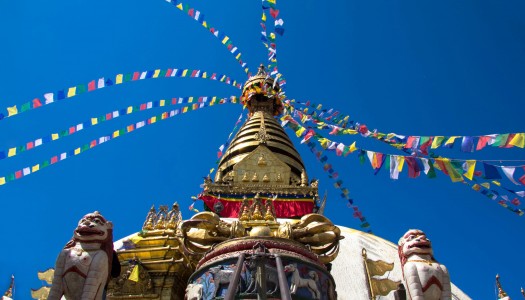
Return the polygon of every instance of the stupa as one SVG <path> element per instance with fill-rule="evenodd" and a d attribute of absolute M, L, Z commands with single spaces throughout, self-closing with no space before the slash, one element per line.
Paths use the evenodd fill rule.
<path fill-rule="evenodd" d="M 214 178 L 206 178 L 199 199 L 203 200 L 206 209 L 183 221 L 177 204 L 150 209 L 139 231 L 115 242 L 115 249 L 122 267 L 120 276 L 108 284 L 106 299 L 375 299 L 408 299 L 403 284 L 402 266 L 399 260 L 397 245 L 370 234 L 334 224 L 319 209 L 318 180 L 310 180 L 301 157 L 276 118 L 283 110 L 282 95 L 279 85 L 261 66 L 257 74 L 249 78 L 243 88 L 241 99 L 249 111 L 249 118 L 239 130 L 220 161 Z M 452 299 L 471 299 L 452 284 Z"/>

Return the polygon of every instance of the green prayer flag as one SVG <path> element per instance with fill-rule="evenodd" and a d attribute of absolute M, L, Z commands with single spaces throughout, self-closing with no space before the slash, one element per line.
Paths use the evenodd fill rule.
<path fill-rule="evenodd" d="M 22 104 L 21 109 L 22 112 L 29 110 L 31 107 L 31 103 L 29 102 Z"/>
<path fill-rule="evenodd" d="M 126 74 L 124 76 L 124 82 L 131 81 L 132 79 L 132 74 L 130 73 Z"/>
<path fill-rule="evenodd" d="M 83 93 L 87 91 L 86 86 L 83 84 L 81 84 L 77 86 L 76 89 L 76 93 L 77 95 Z"/>
<path fill-rule="evenodd" d="M 41 168 L 44 168 L 49 166 L 49 161 L 45 160 L 47 161 L 45 161 L 41 164 Z"/>

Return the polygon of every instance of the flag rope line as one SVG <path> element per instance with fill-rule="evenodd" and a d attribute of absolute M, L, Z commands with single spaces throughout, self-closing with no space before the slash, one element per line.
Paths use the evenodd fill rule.
<path fill-rule="evenodd" d="M 200 11 L 193 8 L 188 5 L 181 2 L 177 0 L 167 0 L 165 1 L 172 4 L 182 12 L 186 13 L 188 16 L 200 24 L 219 40 L 228 50 L 238 62 L 248 76 L 250 76 L 248 64 L 242 61 L 241 58 L 242 54 L 237 47 L 233 45 L 229 36 L 226 35 L 222 32 L 208 24 L 204 17 L 204 14 Z"/>
<path fill-rule="evenodd" d="M 71 98 L 84 93 L 89 92 L 107 87 L 135 81 L 153 78 L 154 79 L 172 77 L 182 78 L 186 77 L 195 78 L 200 78 L 219 81 L 233 86 L 241 90 L 242 84 L 232 79 L 228 76 L 223 74 L 211 73 L 205 71 L 188 69 L 160 69 L 138 72 L 139 71 L 124 74 L 122 73 L 108 78 L 104 77 L 90 81 L 86 84 L 80 84 L 54 92 L 45 93 L 41 98 L 35 98 L 31 101 L 21 104 L 19 110 L 17 105 L 6 108 L 0 111 L 0 121 L 7 118 L 41 107 L 63 100 Z M 6 111 L 7 115 L 3 114 L 1 111 Z"/>
<path fill-rule="evenodd" d="M 293 130 L 298 138 L 304 137 L 301 143 L 309 142 L 312 137 L 326 150 L 335 150 L 338 156 L 344 155 L 346 157 L 349 153 L 358 152 L 358 156 L 362 164 L 368 158 L 376 174 L 382 169 L 390 168 L 390 178 L 397 179 L 401 172 L 406 161 L 410 178 L 418 178 L 422 170 L 429 178 L 435 178 L 435 168 L 450 177 L 453 182 L 462 182 L 468 184 L 465 180 L 467 178 L 471 183 L 475 179 L 474 175 L 478 177 L 501 179 L 503 177 L 499 173 L 498 168 L 502 169 L 506 177 L 512 182 L 517 185 L 525 185 L 525 175 L 522 175 L 519 180 L 521 184 L 514 179 L 514 172 L 517 167 L 489 165 L 480 160 L 485 168 L 485 174 L 480 171 L 474 171 L 478 160 L 459 160 L 440 157 L 425 158 L 412 156 L 394 155 L 371 151 L 365 149 L 357 148 L 354 143 L 350 146 L 328 140 L 310 128 L 306 134 L 306 128 L 304 128 L 294 119 L 286 118 L 283 124 Z M 521 203 L 518 201 L 512 202 L 506 197 L 501 196 L 493 190 L 490 190 L 493 193 L 480 192 L 495 201 L 499 196 L 504 200 L 499 204 L 514 212 L 520 216 L 523 215 L 523 210 L 518 208 L 512 208 L 505 205 L 510 202 L 516 207 Z M 516 192 L 502 186 L 500 182 L 496 185 L 521 197 L 525 196 L 525 192 Z M 324 169 L 332 175 L 334 171 L 330 164 L 325 164 Z M 325 155 L 320 162 L 324 162 L 329 158 Z M 480 191 L 480 189 L 476 189 L 473 184 L 473 190 Z M 461 166 L 458 162 L 464 162 Z M 525 166 L 517 166 L 525 169 Z M 485 185 L 482 186 L 488 190 Z"/>
<path fill-rule="evenodd" d="M 237 98 L 227 99 L 229 98 L 223 98 L 215 103 L 195 103 L 190 106 L 186 106 L 182 108 L 164 112 L 160 114 L 138 122 L 129 124 L 129 125 L 108 135 L 105 135 L 93 140 L 90 142 L 66 152 L 56 155 L 41 163 L 32 166 L 28 166 L 12 173 L 0 177 L 0 186 L 22 178 L 39 171 L 44 168 L 62 161 L 70 157 L 79 155 L 104 143 L 124 135 L 135 131 L 148 125 L 151 125 L 164 120 L 169 119 L 177 115 L 196 110 L 216 104 L 237 103 Z"/>
<path fill-rule="evenodd" d="M 321 129 L 326 129 L 330 128 L 334 134 L 355 134 L 359 133 L 364 137 L 371 137 L 384 142 L 398 149 L 404 149 L 416 151 L 423 155 L 428 155 L 428 149 L 435 149 L 441 147 L 453 148 L 454 144 L 457 140 L 461 140 L 461 152 L 472 152 L 481 150 L 488 145 L 501 148 L 510 148 L 514 147 L 525 148 L 525 133 L 521 132 L 514 133 L 492 134 L 465 136 L 460 135 L 452 136 L 409 136 L 392 133 L 385 134 L 375 130 L 371 131 L 363 124 L 349 120 L 347 115 L 344 119 L 337 118 L 338 111 L 325 118 L 321 115 L 334 109 L 326 110 L 321 110 L 322 104 L 317 105 L 299 102 L 292 100 L 285 103 L 294 108 L 296 112 L 301 115 L 301 122 L 304 123 L 310 121 L 316 124 Z M 292 103 L 294 102 L 301 104 L 322 112 L 319 116 L 297 109 Z M 346 123 L 354 125 L 349 128 L 346 127 Z M 344 120 L 343 127 L 338 125 Z M 323 122 L 327 124 L 319 123 Z"/>
<path fill-rule="evenodd" d="M 47 144 L 67 136 L 70 136 L 84 129 L 119 117 L 125 115 L 130 115 L 136 112 L 149 110 L 153 108 L 169 106 L 192 103 L 205 103 L 209 102 L 213 104 L 215 102 L 220 98 L 216 96 L 202 96 L 200 97 L 183 97 L 173 98 L 167 101 L 164 99 L 146 102 L 136 105 L 123 108 L 113 111 L 105 113 L 97 117 L 93 117 L 88 120 L 59 131 L 55 133 L 48 134 L 44 136 L 27 142 L 22 145 L 8 148 L 4 150 L 0 150 L 0 160 L 16 156 L 21 153 L 26 152 L 42 145 Z M 230 100 L 237 102 L 237 98 L 234 96 L 235 100 Z"/>

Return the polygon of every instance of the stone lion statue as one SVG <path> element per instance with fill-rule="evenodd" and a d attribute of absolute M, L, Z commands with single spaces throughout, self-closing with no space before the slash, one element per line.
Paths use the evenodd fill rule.
<path fill-rule="evenodd" d="M 86 214 L 79 222 L 74 232 L 72 240 L 68 242 L 57 258 L 52 286 L 48 298 L 50 300 L 59 300 L 63 295 L 67 300 L 94 299 L 102 299 L 104 291 L 110 275 L 114 277 L 118 276 L 120 272 L 120 265 L 113 250 L 112 223 L 106 220 L 98 211 L 92 213 Z M 112 263 L 115 258 L 115 266 L 112 273 Z"/>
<path fill-rule="evenodd" d="M 450 278 L 446 267 L 435 260 L 433 256 L 433 251 L 431 243 L 423 231 L 415 229 L 409 229 L 400 239 L 398 243 L 398 248 L 407 295 L 407 299 L 418 300 L 440 300 L 451 299 L 451 289 Z"/>

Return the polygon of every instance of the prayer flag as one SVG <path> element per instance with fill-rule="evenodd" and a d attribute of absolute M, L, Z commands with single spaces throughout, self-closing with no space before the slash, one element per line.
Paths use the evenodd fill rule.
<path fill-rule="evenodd" d="M 76 87 L 70 87 L 68 90 L 67 97 L 69 97 L 67 98 L 72 97 L 76 95 Z"/>
<path fill-rule="evenodd" d="M 11 107 L 7 107 L 8 117 L 18 114 L 18 110 L 16 106 L 16 105 Z"/>
<path fill-rule="evenodd" d="M 140 281 L 139 280 L 139 266 L 137 265 L 135 265 L 129 277 L 128 276 L 128 280 L 136 282 Z"/>
<path fill-rule="evenodd" d="M 16 155 L 16 149 L 17 151 L 16 147 L 12 147 L 14 148 L 10 148 L 8 151 L 8 157 L 11 157 Z"/>
<path fill-rule="evenodd" d="M 5 177 L 0 177 L 0 185 L 4 185 L 6 182 Z"/>
<path fill-rule="evenodd" d="M 474 141 L 473 137 L 467 136 L 462 137 L 461 150 L 463 152 L 473 152 L 474 150 Z"/>
<path fill-rule="evenodd" d="M 33 108 L 37 108 L 42 106 L 42 104 L 40 100 L 41 99 L 35 98 L 33 101 Z"/>
<path fill-rule="evenodd" d="M 501 168 L 503 172 L 510 181 L 516 185 L 520 185 L 520 183 L 516 182 L 514 178 L 513 179 L 513 175 L 515 171 L 515 167 L 508 167 L 502 166 Z"/>
<path fill-rule="evenodd" d="M 123 81 L 123 74 L 118 74 L 116 77 L 115 83 L 117 84 L 121 84 Z"/>
<path fill-rule="evenodd" d="M 511 145 L 518 147 L 523 148 L 525 147 L 525 133 L 516 133 L 512 139 L 509 139 L 509 140 L 508 144 Z"/>
<path fill-rule="evenodd" d="M 476 160 L 468 160 L 463 164 L 463 168 L 465 171 L 464 176 L 470 180 L 473 180 L 474 170 L 475 170 Z"/>
<path fill-rule="evenodd" d="M 501 176 L 498 171 L 496 166 L 488 164 L 484 162 L 483 161 L 484 171 L 485 169 L 485 174 L 484 178 L 489 179 L 501 179 Z"/>

